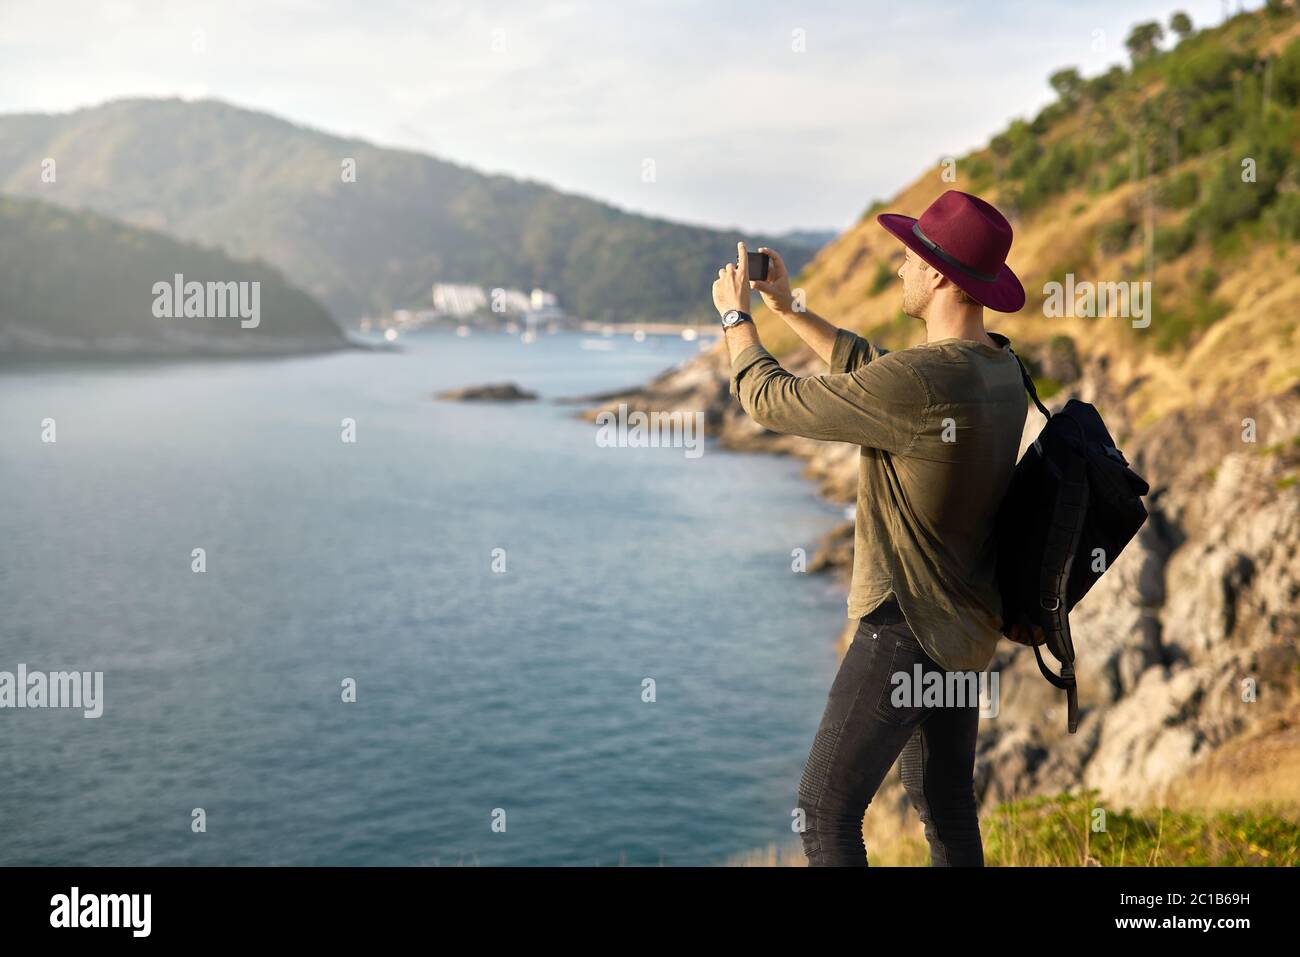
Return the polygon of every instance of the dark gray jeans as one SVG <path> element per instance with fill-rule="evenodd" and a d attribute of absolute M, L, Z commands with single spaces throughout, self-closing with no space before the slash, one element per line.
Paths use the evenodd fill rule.
<path fill-rule="evenodd" d="M 931 852 L 931 866 L 983 866 L 983 854 L 972 782 L 979 713 L 977 701 L 963 707 L 895 704 L 891 676 L 899 671 L 912 675 L 918 662 L 924 674 L 944 670 L 925 653 L 913 635 L 895 601 L 891 599 L 862 619 L 837 674 L 799 786 L 799 805 L 805 813 L 804 848 L 810 866 L 867 866 L 867 857 L 862 835 L 863 815 L 885 776 L 902 753 L 901 775 L 908 796 L 920 815 Z"/>

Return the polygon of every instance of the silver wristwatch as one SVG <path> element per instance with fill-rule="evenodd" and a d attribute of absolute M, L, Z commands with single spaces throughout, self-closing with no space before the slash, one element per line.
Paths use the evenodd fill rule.
<path fill-rule="evenodd" d="M 748 321 L 752 321 L 752 317 L 747 313 L 734 309 L 726 312 L 721 316 L 721 321 L 724 328 L 730 328 L 743 322 Z"/>

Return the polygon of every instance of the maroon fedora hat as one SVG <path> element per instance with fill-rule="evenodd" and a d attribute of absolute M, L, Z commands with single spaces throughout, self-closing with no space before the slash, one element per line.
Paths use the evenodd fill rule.
<path fill-rule="evenodd" d="M 994 206 L 975 196 L 956 190 L 948 190 L 924 211 L 919 219 L 891 213 L 877 215 L 877 222 L 925 261 L 982 305 L 999 312 L 1016 312 L 1024 306 L 1026 296 L 1021 282 L 1005 261 L 1014 236 L 1010 224 Z"/>

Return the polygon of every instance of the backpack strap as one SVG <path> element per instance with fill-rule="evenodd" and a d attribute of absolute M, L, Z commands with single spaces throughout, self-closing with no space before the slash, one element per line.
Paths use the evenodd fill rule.
<path fill-rule="evenodd" d="M 1038 666 L 1042 674 L 1050 683 L 1067 692 L 1067 731 L 1071 734 L 1076 733 L 1079 720 L 1079 711 L 1077 687 L 1077 683 L 1073 668 L 1073 662 L 1062 662 L 1061 667 L 1061 672 L 1059 676 L 1053 673 L 1044 661 L 1038 645 L 1034 645 L 1033 649 Z"/>
<path fill-rule="evenodd" d="M 1032 379 L 1023 363 L 1013 350 L 1009 350 L 1016 360 L 1022 374 L 1022 378 L 1025 386 L 1034 403 L 1044 417 L 1050 420 L 1053 414 L 1043 405 L 1038 396 Z"/>

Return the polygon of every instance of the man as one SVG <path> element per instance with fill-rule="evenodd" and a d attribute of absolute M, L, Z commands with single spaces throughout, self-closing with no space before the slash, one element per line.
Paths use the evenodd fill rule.
<path fill-rule="evenodd" d="M 995 575 L 994 518 L 1014 468 L 1028 406 L 1019 367 L 1006 337 L 984 330 L 983 309 L 1017 312 L 1026 300 L 1021 283 L 1005 263 L 1012 239 L 1011 226 L 993 206 L 969 194 L 948 190 L 917 219 L 890 213 L 876 220 L 904 244 L 903 310 L 926 325 L 926 344 L 890 353 L 810 312 L 794 312 L 788 273 L 774 250 L 768 280 L 750 282 L 743 243 L 736 262 L 721 269 L 713 288 L 731 360 L 731 390 L 754 421 L 773 431 L 861 445 L 854 564 L 847 614 L 860 623 L 834 681 L 799 787 L 804 850 L 811 865 L 867 865 L 861 825 L 867 806 L 900 753 L 902 780 L 924 823 L 933 866 L 984 864 L 972 781 L 979 699 L 921 701 L 915 678 L 938 672 L 945 688 L 970 688 L 975 673 L 987 667 L 1000 634 L 1000 602 Z M 791 376 L 762 346 L 748 313 L 751 285 L 829 367 L 829 375 Z M 952 682 L 944 672 L 966 672 L 966 682 Z"/>

